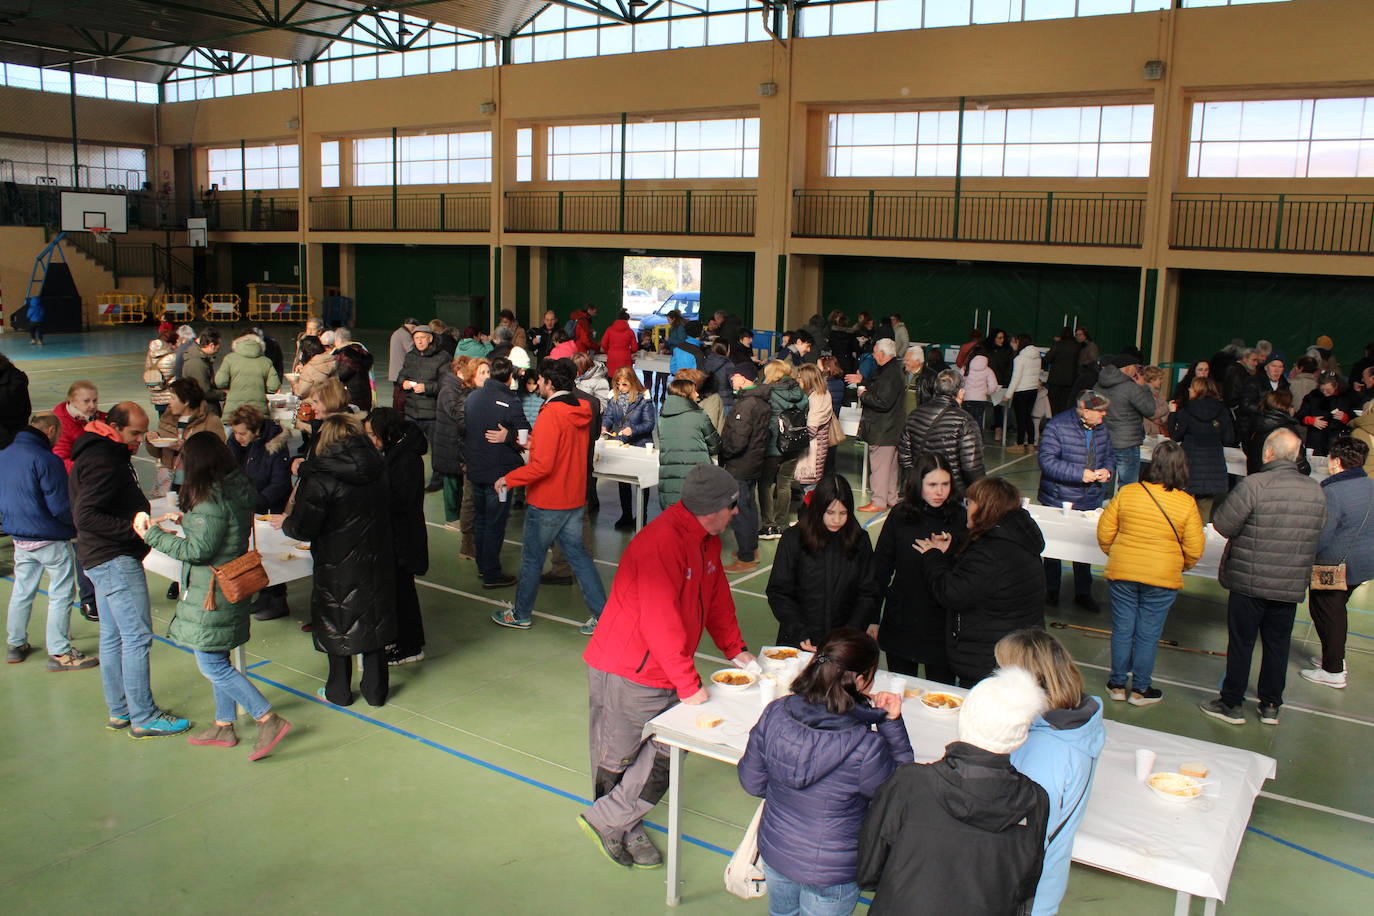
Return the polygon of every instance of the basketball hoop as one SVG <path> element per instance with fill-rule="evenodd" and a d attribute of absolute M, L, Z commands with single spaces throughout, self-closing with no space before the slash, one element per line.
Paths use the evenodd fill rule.
<path fill-rule="evenodd" d="M 108 227 L 93 227 L 88 230 L 94 237 L 96 242 L 103 243 L 109 243 L 112 232 Z"/>

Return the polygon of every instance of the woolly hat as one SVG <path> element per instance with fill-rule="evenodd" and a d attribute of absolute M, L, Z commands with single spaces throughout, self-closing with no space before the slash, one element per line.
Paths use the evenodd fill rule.
<path fill-rule="evenodd" d="M 738 499 L 739 487 L 733 476 L 718 465 L 703 463 L 694 467 L 685 478 L 682 489 L 681 504 L 694 515 L 710 515 L 731 505 Z"/>
<path fill-rule="evenodd" d="M 994 674 L 978 683 L 967 696 L 959 714 L 959 737 L 961 741 L 994 753 L 1009 754 L 1025 742 L 1031 722 L 1048 707 L 1046 695 L 1033 676 L 1023 669 L 1015 666 L 998 669 Z"/>
<path fill-rule="evenodd" d="M 1323 349 L 1329 350 L 1333 348 L 1334 343 L 1331 337 L 1326 335 L 1323 335 L 1316 338 L 1315 345 Z"/>

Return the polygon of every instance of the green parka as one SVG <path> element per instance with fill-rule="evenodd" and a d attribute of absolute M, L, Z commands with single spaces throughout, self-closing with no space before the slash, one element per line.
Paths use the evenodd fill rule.
<path fill-rule="evenodd" d="M 144 537 L 150 547 L 181 561 L 180 596 L 167 637 L 179 645 L 206 652 L 226 652 L 249 641 L 251 598 L 232 605 L 220 591 L 216 591 L 216 611 L 204 610 L 206 594 L 213 581 L 212 566 L 220 566 L 242 555 L 248 548 L 256 497 L 252 484 L 241 471 L 235 470 L 228 475 L 214 491 L 211 498 L 183 514 L 181 536 L 152 526 Z"/>
<path fill-rule="evenodd" d="M 224 358 L 215 376 L 215 386 L 227 391 L 222 415 L 227 419 L 239 405 L 248 404 L 255 406 L 267 417 L 268 413 L 266 394 L 275 392 L 281 387 L 281 380 L 269 359 L 265 356 L 262 343 L 254 336 L 246 336 L 234 342 L 233 351 Z"/>
<path fill-rule="evenodd" d="M 710 462 L 719 449 L 720 437 L 709 417 L 696 403 L 681 395 L 669 394 L 666 398 L 654 431 L 659 450 L 659 481 L 658 488 L 661 509 L 680 501 L 683 481 L 693 467 Z"/>

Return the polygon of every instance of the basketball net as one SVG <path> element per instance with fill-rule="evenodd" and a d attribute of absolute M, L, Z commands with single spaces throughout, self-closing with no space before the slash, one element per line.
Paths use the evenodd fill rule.
<path fill-rule="evenodd" d="M 98 227 L 93 227 L 89 230 L 97 242 L 102 243 L 108 243 L 112 234 L 110 228 Z"/>

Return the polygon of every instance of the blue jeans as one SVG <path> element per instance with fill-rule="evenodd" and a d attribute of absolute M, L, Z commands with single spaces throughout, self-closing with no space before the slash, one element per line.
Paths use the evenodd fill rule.
<path fill-rule="evenodd" d="M 1114 449 L 1115 468 L 1114 473 L 1114 486 L 1116 491 L 1128 484 L 1138 482 L 1140 466 L 1140 446 L 1133 446 L 1128 448 Z"/>
<path fill-rule="evenodd" d="M 146 577 L 141 563 L 132 556 L 120 556 L 85 571 L 94 584 L 100 616 L 100 654 L 103 689 L 110 716 L 130 719 L 134 727 L 144 727 L 159 713 L 151 692 L 149 652 L 153 637 Z"/>
<path fill-rule="evenodd" d="M 562 510 L 544 509 L 531 505 L 526 508 L 523 533 L 522 559 L 514 605 L 514 615 L 520 621 L 530 620 L 545 557 L 554 542 L 558 542 L 577 581 L 592 617 L 599 618 L 606 602 L 605 588 L 582 541 L 582 519 L 585 507 Z"/>
<path fill-rule="evenodd" d="M 237 716 L 236 704 L 242 706 L 256 720 L 271 712 L 271 705 L 243 673 L 232 667 L 228 652 L 206 652 L 195 650 L 194 655 L 200 671 L 212 684 L 215 701 L 217 722 L 233 723 Z"/>
<path fill-rule="evenodd" d="M 827 886 L 802 884 L 794 881 L 777 872 L 760 858 L 767 881 L 769 916 L 846 916 L 853 913 L 860 897 L 860 887 L 854 882 Z"/>
<path fill-rule="evenodd" d="M 475 559 L 481 577 L 486 583 L 499 580 L 504 576 L 501 569 L 500 552 L 504 540 L 510 507 L 508 490 L 506 501 L 500 500 L 492 483 L 474 483 L 473 488 L 474 529 Z"/>
<path fill-rule="evenodd" d="M 1158 645 L 1168 613 L 1176 597 L 1177 590 L 1127 581 L 1109 581 L 1109 591 L 1112 609 L 1111 670 L 1108 681 L 1112 685 L 1125 685 L 1128 675 L 1132 675 L 1132 690 L 1143 692 L 1150 689 Z"/>
<path fill-rule="evenodd" d="M 70 608 L 74 597 L 75 563 L 71 542 L 58 541 L 35 550 L 14 549 L 14 584 L 8 607 L 8 645 L 17 647 L 27 643 L 27 631 L 34 601 L 42 574 L 46 570 L 49 577 L 48 608 L 46 626 L 46 652 L 52 656 L 66 655 L 70 650 L 69 633 Z"/>

